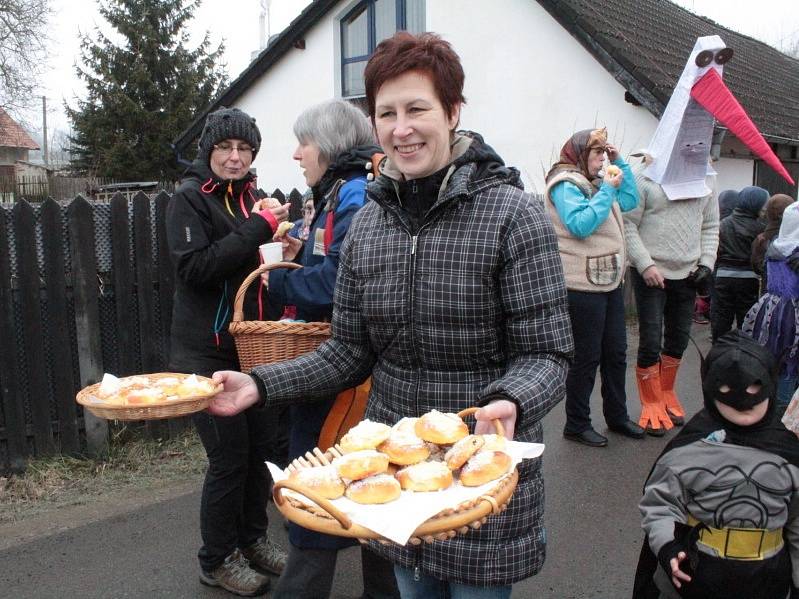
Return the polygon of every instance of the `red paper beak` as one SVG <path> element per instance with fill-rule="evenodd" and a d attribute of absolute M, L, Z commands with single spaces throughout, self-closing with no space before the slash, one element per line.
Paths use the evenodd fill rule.
<path fill-rule="evenodd" d="M 790 175 L 758 130 L 743 108 L 723 82 L 721 77 L 715 69 L 711 68 L 691 89 L 691 96 L 767 164 L 793 186 L 794 182 Z"/>

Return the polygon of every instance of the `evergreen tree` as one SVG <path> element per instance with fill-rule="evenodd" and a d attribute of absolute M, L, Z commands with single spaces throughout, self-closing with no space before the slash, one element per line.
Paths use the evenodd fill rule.
<path fill-rule="evenodd" d="M 97 29 L 93 38 L 83 34 L 81 45 L 81 65 L 76 65 L 77 74 L 86 82 L 88 92 L 86 100 L 78 100 L 76 109 L 65 106 L 72 125 L 72 169 L 80 173 L 129 181 L 176 179 L 180 173 L 170 143 L 227 84 L 224 65 L 219 65 L 223 44 L 211 52 L 208 32 L 196 49 L 187 48 L 189 35 L 186 28 L 200 0 L 100 0 L 100 14 L 119 34 L 121 43 L 114 43 Z"/>

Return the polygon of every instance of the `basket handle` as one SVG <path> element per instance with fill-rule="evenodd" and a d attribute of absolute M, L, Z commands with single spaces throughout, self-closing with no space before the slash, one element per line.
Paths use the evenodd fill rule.
<path fill-rule="evenodd" d="M 458 417 L 464 418 L 467 416 L 472 415 L 482 408 L 478 407 L 470 407 L 458 412 Z M 499 419 L 494 419 L 493 421 L 497 434 L 504 437 L 505 435 L 504 427 Z"/>
<path fill-rule="evenodd" d="M 288 262 L 278 262 L 270 264 L 262 264 L 245 278 L 237 291 L 234 301 L 234 310 L 232 322 L 239 322 L 243 321 L 243 303 L 246 292 L 250 284 L 263 273 L 278 268 L 298 269 L 303 267 L 299 264 Z"/>
<path fill-rule="evenodd" d="M 276 505 L 282 506 L 285 499 L 282 494 L 282 489 L 286 488 L 301 494 L 309 499 L 335 519 L 345 530 L 349 530 L 352 526 L 352 522 L 350 518 L 340 510 L 333 505 L 330 501 L 318 495 L 309 489 L 290 480 L 286 479 L 275 482 L 273 486 L 273 498 Z"/>

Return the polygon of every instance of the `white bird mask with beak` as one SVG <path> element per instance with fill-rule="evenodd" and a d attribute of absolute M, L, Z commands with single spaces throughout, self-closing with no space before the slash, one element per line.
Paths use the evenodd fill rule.
<path fill-rule="evenodd" d="M 722 80 L 723 66 L 732 57 L 733 51 L 716 35 L 699 37 L 662 116 L 647 152 L 653 159 L 644 172 L 647 177 L 660 184 L 670 200 L 701 197 L 712 193 L 705 182 L 706 176 L 715 174 L 709 163 L 710 149 L 715 119 L 724 126 L 787 181 L 793 184 L 793 180 L 749 117 Z"/>

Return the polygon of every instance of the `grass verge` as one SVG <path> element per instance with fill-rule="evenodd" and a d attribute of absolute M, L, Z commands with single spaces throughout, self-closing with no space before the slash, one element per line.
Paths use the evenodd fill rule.
<path fill-rule="evenodd" d="M 107 454 L 99 458 L 78 458 L 66 456 L 55 456 L 31 459 L 24 474 L 0 478 L 0 524 L 18 521 L 30 516 L 69 505 L 78 505 L 99 500 L 105 495 L 129 488 L 140 489 L 172 482 L 199 479 L 205 471 L 206 461 L 204 450 L 194 430 L 190 429 L 174 438 L 163 440 L 146 439 L 126 426 L 113 432 Z"/>

